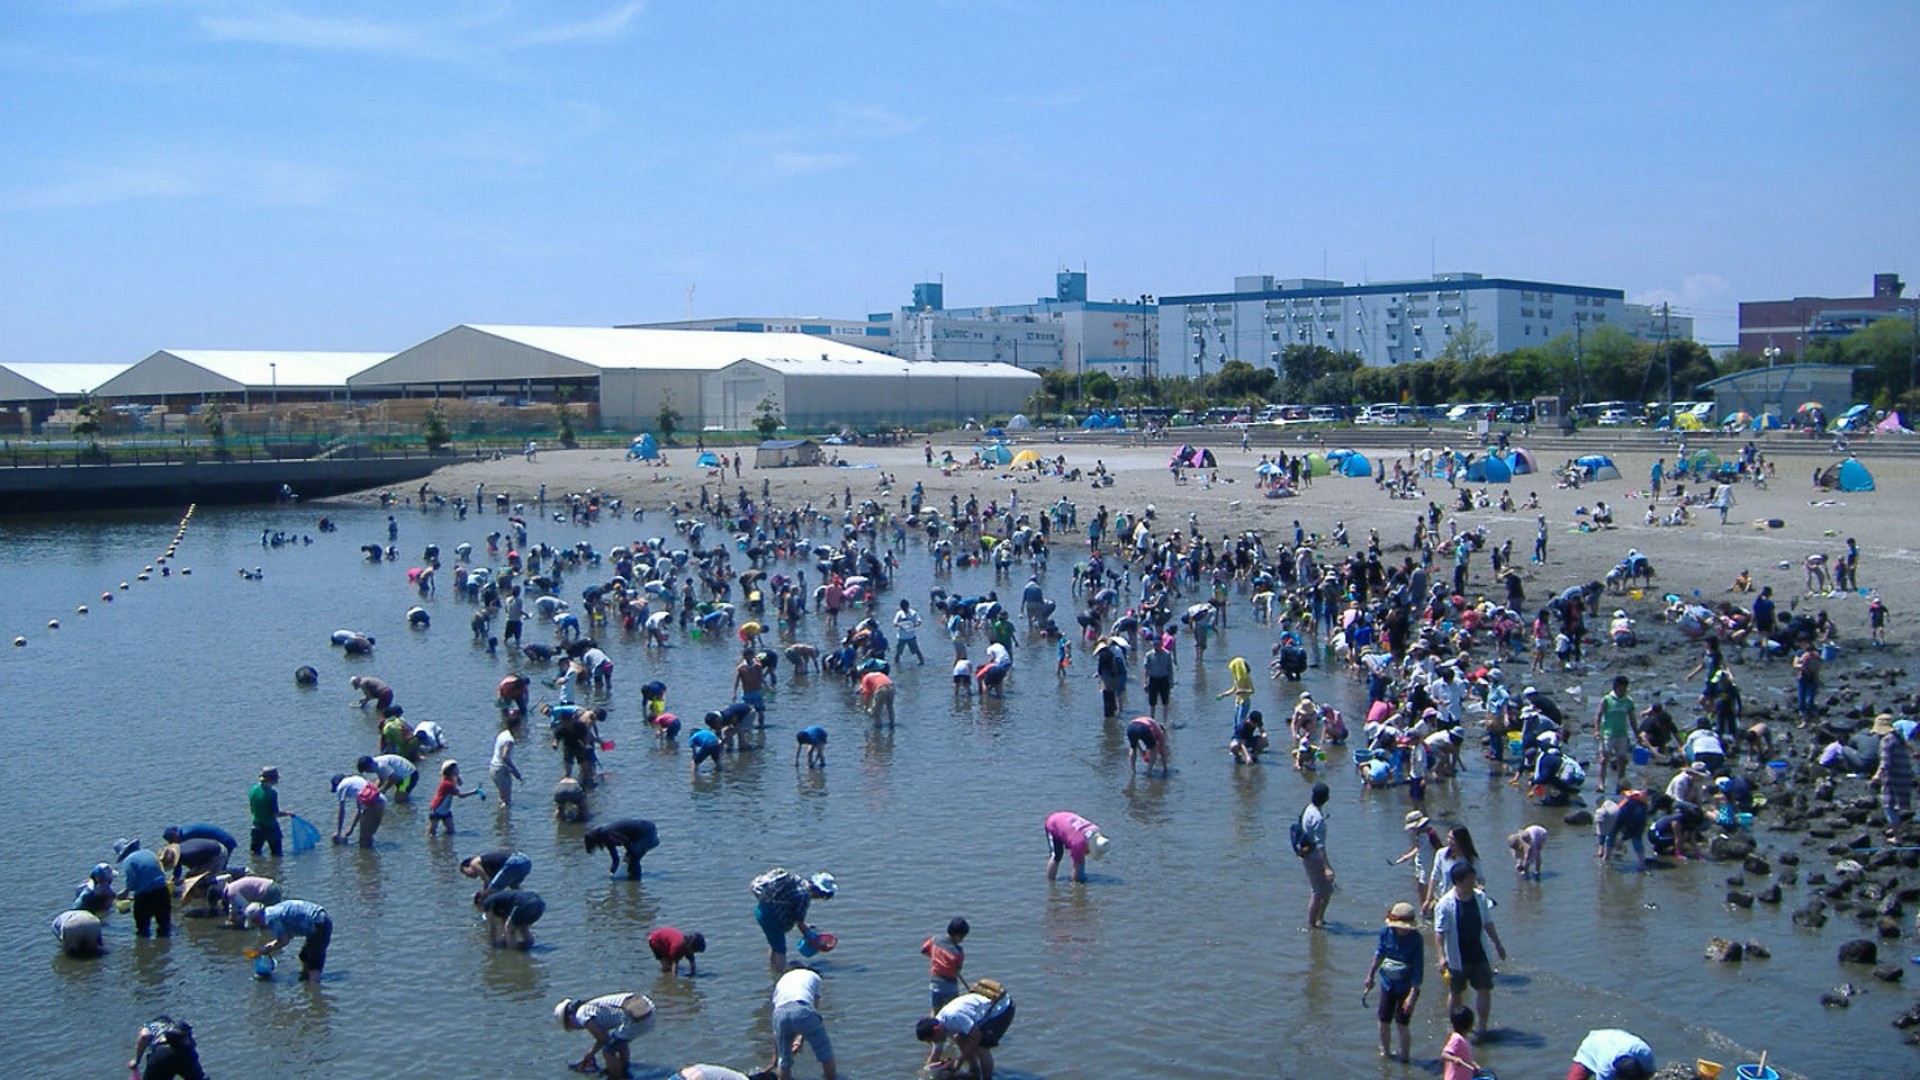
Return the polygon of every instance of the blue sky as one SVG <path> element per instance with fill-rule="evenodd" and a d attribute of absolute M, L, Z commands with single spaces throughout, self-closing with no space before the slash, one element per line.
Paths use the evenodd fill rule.
<path fill-rule="evenodd" d="M 1886 269 L 1920 283 L 1917 5 L 1902 3 L 1475 4 L 777 3 L 130 0 L 6 0 L 0 8 L 0 360 L 134 361 L 159 348 L 401 349 L 461 322 L 600 324 L 671 319 L 695 315 L 860 315 L 905 304 L 914 281 L 944 279 L 949 305 L 1013 303 L 1050 293 L 1056 269 L 1087 269 L 1095 298 L 1223 290 L 1242 272 L 1380 281 L 1454 270 L 1613 287 L 1696 314 L 1702 339 L 1731 340 L 1736 302 L 1804 294 L 1859 295 Z"/>

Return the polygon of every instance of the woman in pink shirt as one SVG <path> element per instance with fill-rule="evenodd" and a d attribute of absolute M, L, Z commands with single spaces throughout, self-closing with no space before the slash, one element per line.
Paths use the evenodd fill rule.
<path fill-rule="evenodd" d="M 1071 857 L 1074 881 L 1085 883 L 1084 863 L 1089 850 L 1097 857 L 1103 856 L 1110 842 L 1097 825 L 1072 812 L 1062 811 L 1051 815 L 1046 819 L 1044 828 L 1049 844 L 1050 856 L 1047 866 L 1048 881 L 1054 880 L 1063 854 Z"/>

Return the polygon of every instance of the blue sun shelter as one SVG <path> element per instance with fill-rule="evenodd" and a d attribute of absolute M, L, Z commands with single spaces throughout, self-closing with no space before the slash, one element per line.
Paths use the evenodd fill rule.
<path fill-rule="evenodd" d="M 1345 456 L 1339 464 L 1343 476 L 1365 478 L 1371 476 L 1373 470 L 1372 463 L 1363 455 L 1355 451 Z"/>
<path fill-rule="evenodd" d="M 1875 480 L 1865 465 L 1851 457 L 1822 471 L 1818 479 L 1818 485 L 1823 489 L 1837 489 L 1844 492 L 1870 492 L 1876 489 Z"/>
<path fill-rule="evenodd" d="M 1621 480 L 1621 474 L 1609 456 L 1596 454 L 1580 457 L 1575 460 L 1575 465 L 1583 470 L 1590 481 Z"/>
<path fill-rule="evenodd" d="M 721 467 L 723 463 L 720 457 L 711 451 L 707 451 L 700 454 L 697 460 L 697 465 L 702 468 Z"/>
<path fill-rule="evenodd" d="M 644 433 L 631 440 L 627 458 L 634 460 L 654 461 L 659 459 L 660 455 L 659 446 L 653 434 L 649 433 Z"/>
<path fill-rule="evenodd" d="M 1469 482 L 1478 483 L 1502 484 L 1511 482 L 1514 474 L 1512 469 L 1505 460 L 1498 457 L 1488 457 L 1473 461 L 1466 467 L 1465 476 Z"/>

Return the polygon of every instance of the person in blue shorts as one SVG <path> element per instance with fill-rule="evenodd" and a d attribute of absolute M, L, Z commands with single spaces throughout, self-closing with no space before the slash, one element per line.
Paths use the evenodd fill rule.
<path fill-rule="evenodd" d="M 805 728 L 796 733 L 796 750 L 794 760 L 796 767 L 800 764 L 801 755 L 805 753 L 809 767 L 825 767 L 825 749 L 828 739 L 828 733 L 825 728 L 817 725 Z"/>

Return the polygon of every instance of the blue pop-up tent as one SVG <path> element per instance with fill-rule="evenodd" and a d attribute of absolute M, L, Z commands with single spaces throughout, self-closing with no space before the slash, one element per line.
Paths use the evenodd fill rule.
<path fill-rule="evenodd" d="M 709 451 L 701 454 L 697 460 L 697 465 L 704 468 L 709 467 L 719 467 L 723 465 L 723 461 L 714 453 Z"/>
<path fill-rule="evenodd" d="M 1589 479 L 1597 481 L 1622 479 L 1619 471 L 1609 457 L 1597 454 L 1584 456 L 1576 459 L 1574 464 L 1586 472 Z"/>
<path fill-rule="evenodd" d="M 1488 457 L 1470 462 L 1465 471 L 1465 477 L 1469 482 L 1502 484 L 1511 482 L 1514 472 L 1507 462 L 1497 457 Z"/>
<path fill-rule="evenodd" d="M 1875 490 L 1875 480 L 1865 465 L 1854 458 L 1849 458 L 1820 472 L 1817 478 L 1818 486 L 1824 489 L 1837 488 L 1844 492 L 1870 492 Z"/>
<path fill-rule="evenodd" d="M 628 458 L 650 461 L 660 458 L 660 453 L 657 441 L 651 433 L 644 433 L 631 440 Z"/>
<path fill-rule="evenodd" d="M 1365 456 L 1357 452 L 1353 452 L 1344 457 L 1340 463 L 1340 468 L 1343 476 L 1364 478 L 1372 475 L 1372 464 Z"/>
<path fill-rule="evenodd" d="M 977 451 L 983 460 L 993 464 L 1004 465 L 1009 464 L 1012 459 L 1012 451 L 1003 443 L 988 446 L 981 448 Z"/>

